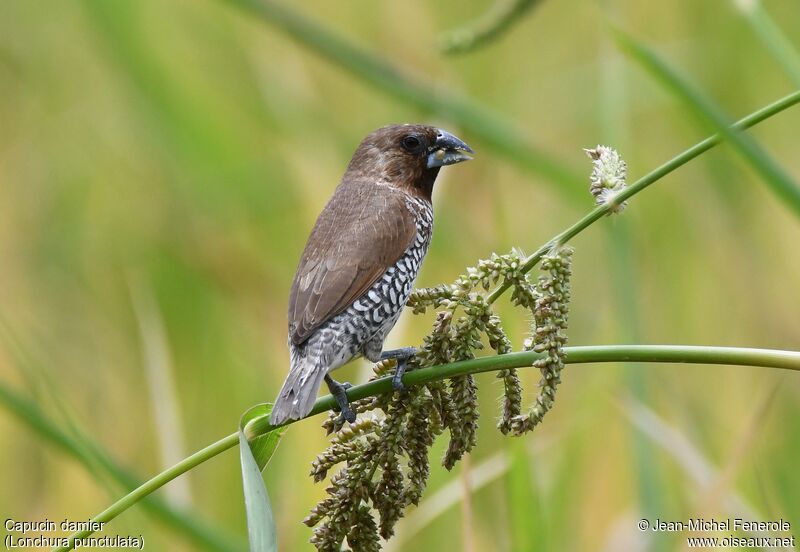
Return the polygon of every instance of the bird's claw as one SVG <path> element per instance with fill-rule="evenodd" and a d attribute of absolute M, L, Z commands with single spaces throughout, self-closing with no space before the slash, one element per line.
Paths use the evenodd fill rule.
<path fill-rule="evenodd" d="M 346 421 L 352 424 L 356 421 L 356 414 L 350 405 L 348 400 L 346 396 L 345 397 L 346 403 L 343 408 L 340 408 L 341 412 L 341 417 L 342 423 Z M 341 388 L 345 391 L 354 386 L 350 382 L 341 382 L 340 384 Z"/>
<path fill-rule="evenodd" d="M 401 368 L 401 362 L 398 360 L 397 368 L 395 373 L 392 378 L 392 386 L 395 392 L 404 392 L 407 388 L 402 381 L 402 377 L 405 371 L 405 362 L 402 363 L 402 371 Z"/>
<path fill-rule="evenodd" d="M 342 423 L 347 422 L 351 424 L 355 423 L 357 417 L 356 414 L 348 404 L 344 409 L 341 410 L 341 415 L 340 415 Z"/>
<path fill-rule="evenodd" d="M 404 347 L 406 348 L 397 349 L 383 352 L 379 360 L 396 359 L 397 363 L 395 372 L 392 378 L 392 386 L 395 392 L 402 392 L 406 390 L 406 385 L 402 382 L 402 378 L 406 370 L 408 362 L 418 351 L 418 349 L 414 347 Z"/>
<path fill-rule="evenodd" d="M 356 421 L 356 414 L 350 405 L 349 401 L 346 394 L 347 389 L 351 388 L 353 386 L 348 382 L 344 382 L 340 383 L 334 380 L 329 375 L 325 375 L 325 379 L 330 391 L 337 403 L 338 409 L 341 413 L 341 422 L 347 421 L 352 424 Z"/>

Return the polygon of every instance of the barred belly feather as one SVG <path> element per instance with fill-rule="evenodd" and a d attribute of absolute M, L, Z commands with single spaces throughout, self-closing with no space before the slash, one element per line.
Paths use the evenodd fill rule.
<path fill-rule="evenodd" d="M 407 194 L 405 205 L 414 215 L 417 230 L 416 237 L 400 259 L 383 274 L 366 292 L 343 311 L 324 323 L 303 343 L 295 344 L 290 338 L 291 371 L 279 395 L 280 402 L 287 407 L 280 412 L 273 411 L 272 423 L 281 423 L 285 420 L 301 418 L 308 414 L 312 408 L 325 375 L 360 355 L 371 361 L 377 361 L 381 354 L 386 336 L 396 323 L 408 299 L 431 240 L 433 223 L 432 205 L 427 201 Z"/>

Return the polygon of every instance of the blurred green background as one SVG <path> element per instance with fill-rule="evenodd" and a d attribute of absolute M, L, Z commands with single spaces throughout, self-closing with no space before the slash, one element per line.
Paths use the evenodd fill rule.
<path fill-rule="evenodd" d="M 0 290 L 0 514 L 18 520 L 89 518 L 126 491 L 107 465 L 123 466 L 142 479 L 236 429 L 241 412 L 275 396 L 288 368 L 285 309 L 291 280 L 305 238 L 362 136 L 391 122 L 429 122 L 454 132 L 477 150 L 475 161 L 442 171 L 435 194 L 436 232 L 418 286 L 448 282 L 478 259 L 516 246 L 530 252 L 592 208 L 584 146 L 613 144 L 627 160 L 632 181 L 709 134 L 678 101 L 615 48 L 608 29 L 609 17 L 677 66 L 736 119 L 800 87 L 800 9 L 792 0 L 546 1 L 495 42 L 471 54 L 448 58 L 436 49 L 440 34 L 471 21 L 490 8 L 491 2 L 334 2 L 311 0 L 293 9 L 412 77 L 413 93 L 398 93 L 387 72 L 353 73 L 304 42 L 336 55 L 318 32 L 291 37 L 275 19 L 235 7 L 238 1 L 4 0 L 0 5 Z M 654 365 L 569 366 L 554 410 L 531 436 L 505 439 L 493 428 L 501 389 L 492 374 L 478 376 L 482 414 L 478 445 L 466 466 L 447 473 L 436 463 L 444 443 L 434 446 L 431 485 L 421 505 L 400 523 L 393 550 L 683 550 L 685 534 L 642 535 L 635 526 L 640 517 L 786 519 L 800 529 L 800 379 L 796 374 L 757 368 Z M 604 219 L 576 239 L 570 344 L 653 343 L 702 344 L 800 349 L 800 222 L 725 145 L 691 163 L 634 198 L 624 216 Z M 138 506 L 107 526 L 107 534 L 143 534 L 148 550 L 220 549 L 185 535 L 189 519 L 233 550 L 244 548 L 246 532 L 238 455 L 228 451 L 158 493 L 189 513 L 176 523 Z M 283 550 L 306 550 L 310 531 L 300 521 L 325 492 L 307 476 L 310 461 L 326 444 L 324 433 L 313 421 L 292 426 L 265 472 Z M 789 173 L 800 179 L 800 108 L 794 108 L 760 125 L 752 134 Z M 419 344 L 433 319 L 405 314 L 386 344 Z M 525 335 L 527 317 L 502 301 L 501 311 L 517 348 Z M 369 367 L 356 363 L 342 370 L 344 379 L 364 381 Z M 35 409 L 64 432 L 54 437 Z M 531 397 L 537 380 L 530 370 L 524 377 Z"/>

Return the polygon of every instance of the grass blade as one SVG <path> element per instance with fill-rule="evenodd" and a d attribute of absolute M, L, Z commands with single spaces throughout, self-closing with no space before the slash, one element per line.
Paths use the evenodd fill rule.
<path fill-rule="evenodd" d="M 128 280 L 133 309 L 139 328 L 144 369 L 156 426 L 162 464 L 165 468 L 179 461 L 186 454 L 176 388 L 173 376 L 173 370 L 166 330 L 157 302 L 150 289 L 142 282 L 131 276 Z M 182 478 L 164 491 L 175 505 L 189 506 L 192 502 L 188 478 Z"/>
<path fill-rule="evenodd" d="M 665 87 L 683 102 L 699 120 L 713 127 L 753 168 L 763 179 L 773 192 L 800 217 L 800 188 L 794 181 L 760 146 L 752 137 L 731 127 L 732 122 L 716 104 L 656 53 L 621 30 L 613 29 L 614 36 L 619 46 Z"/>
<path fill-rule="evenodd" d="M 473 100 L 452 91 L 444 91 L 439 87 L 408 74 L 403 70 L 375 54 L 362 48 L 340 35 L 294 10 L 271 0 L 225 0 L 230 4 L 256 16 L 279 28 L 303 45 L 366 83 L 396 99 L 434 116 L 446 118 L 459 125 L 470 135 L 474 136 L 488 149 L 507 158 L 522 168 L 544 177 L 553 183 L 556 190 L 582 202 L 585 194 L 585 178 L 574 170 L 553 159 L 550 154 L 537 150 L 516 126 Z"/>
<path fill-rule="evenodd" d="M 243 433 L 239 432 L 240 454 L 248 531 L 251 552 L 270 552 L 277 551 L 277 544 L 275 523 L 266 489 L 262 477 L 260 469 Z"/>
<path fill-rule="evenodd" d="M 0 383 L 0 404 L 43 438 L 77 461 L 93 474 L 98 468 L 128 490 L 137 488 L 140 484 L 138 478 L 115 462 L 107 452 L 96 443 L 88 441 L 88 437 L 84 435 L 80 442 L 64 431 L 41 411 L 37 404 L 6 385 Z M 218 530 L 195 513 L 176 508 L 158 497 L 150 497 L 141 503 L 145 509 L 165 523 L 188 537 L 199 549 L 222 552 L 237 552 L 242 549 L 238 538 Z"/>
<path fill-rule="evenodd" d="M 258 465 L 259 471 L 263 471 L 267 463 L 274 453 L 282 436 L 286 430 L 286 426 L 275 429 L 266 433 L 261 432 L 255 433 L 253 429 L 267 423 L 273 406 L 271 403 L 262 403 L 254 406 L 244 413 L 240 424 L 240 428 L 248 440 L 253 455 Z"/>
<path fill-rule="evenodd" d="M 641 432 L 668 455 L 672 457 L 687 476 L 689 489 L 702 492 L 712 488 L 715 482 L 720 480 L 719 471 L 700 449 L 677 428 L 670 425 L 653 411 L 630 396 L 621 405 L 622 411 L 636 429 Z M 756 521 L 770 518 L 761 514 L 739 494 L 729 489 L 724 498 L 723 507 L 732 516 Z M 779 536 L 777 532 L 755 530 L 750 534 L 761 537 Z"/>
<path fill-rule="evenodd" d="M 388 552 L 404 550 L 411 548 L 406 544 L 439 517 L 461 502 L 465 492 L 473 493 L 498 480 L 507 472 L 510 464 L 507 453 L 500 451 L 477 464 L 472 468 L 467 489 L 460 479 L 453 479 L 421 501 L 419 506 L 399 521 L 397 532 L 394 538 L 387 542 L 385 548 Z"/>
<path fill-rule="evenodd" d="M 480 19 L 468 26 L 454 30 L 446 34 L 442 41 L 441 50 L 447 54 L 461 54 L 470 52 L 478 49 L 497 39 L 505 33 L 513 26 L 521 22 L 529 11 L 539 4 L 541 0 L 500 0 L 492 5 L 488 11 Z"/>
<path fill-rule="evenodd" d="M 548 522 L 546 510 L 543 506 L 543 500 L 533 476 L 533 470 L 535 465 L 522 440 L 513 440 L 509 447 L 510 464 L 506 478 L 506 488 L 509 504 L 509 520 L 511 532 L 512 549 L 519 552 L 532 552 L 552 549 L 548 545 Z"/>
<path fill-rule="evenodd" d="M 278 551 L 275 523 L 265 485 L 261 473 L 274 452 L 285 429 L 281 428 L 273 430 L 250 441 L 246 437 L 249 423 L 260 418 L 267 418 L 271 411 L 272 404 L 259 404 L 250 409 L 242 416 L 239 433 L 240 455 L 250 548 L 251 552 L 274 552 Z"/>
<path fill-rule="evenodd" d="M 570 364 L 612 362 L 666 362 L 762 366 L 800 371 L 800 352 L 791 351 L 729 347 L 642 345 L 617 345 L 613 346 L 602 346 L 566 347 L 566 362 Z M 186 472 L 240 443 L 240 430 L 217 441 L 198 451 L 150 479 L 93 517 L 94 521 L 111 521 L 144 498 Z M 451 378 L 469 373 L 473 374 L 512 368 L 529 368 L 544 354 L 529 351 L 472 359 L 415 370 L 407 374 L 405 384 L 412 385 Z M 370 382 L 352 387 L 348 391 L 348 398 L 353 401 L 380 393 L 391 391 L 391 375 Z M 255 436 L 275 430 L 268 422 L 267 416 L 261 416 L 248 421 L 248 434 Z M 334 396 L 328 395 L 317 399 L 308 418 L 336 407 Z M 72 534 L 70 540 L 83 538 L 95 532 L 91 527 Z M 58 552 L 69 550 L 72 546 L 59 547 Z M 286 422 L 287 426 L 297 421 Z"/>
<path fill-rule="evenodd" d="M 795 86 L 800 87 L 800 53 L 777 24 L 763 7 L 760 0 L 734 0 L 734 4 L 739 10 L 776 61 L 781 65 Z"/>

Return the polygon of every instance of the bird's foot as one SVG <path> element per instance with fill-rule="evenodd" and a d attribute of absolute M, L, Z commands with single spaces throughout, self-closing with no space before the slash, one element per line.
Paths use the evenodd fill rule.
<path fill-rule="evenodd" d="M 396 369 L 392 379 L 392 386 L 395 391 L 400 392 L 404 391 L 406 387 L 402 380 L 402 378 L 406 370 L 408 361 L 416 355 L 418 349 L 414 347 L 406 347 L 382 352 L 379 360 L 396 359 L 397 363 Z"/>
<path fill-rule="evenodd" d="M 328 375 L 326 375 L 325 380 L 331 393 L 337 402 L 341 415 L 342 424 L 345 420 L 346 421 L 352 424 L 356 421 L 356 415 L 351 406 L 345 391 L 353 386 L 347 382 L 338 382 Z"/>

